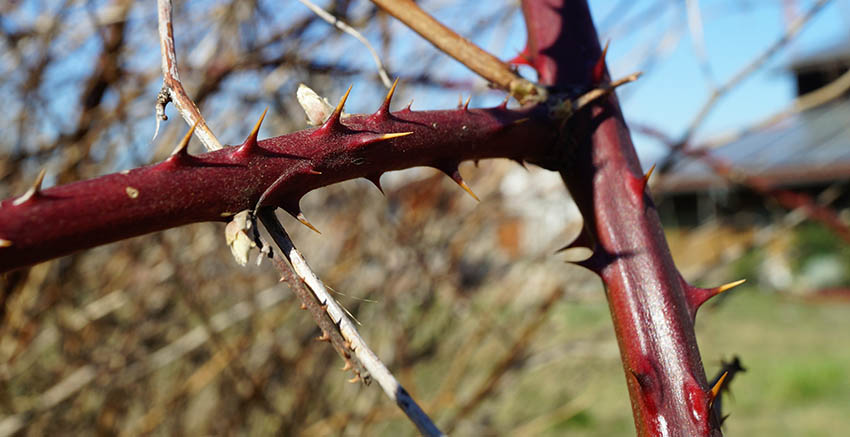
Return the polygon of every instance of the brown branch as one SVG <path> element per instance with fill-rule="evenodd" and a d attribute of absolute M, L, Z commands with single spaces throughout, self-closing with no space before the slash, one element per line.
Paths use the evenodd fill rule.
<path fill-rule="evenodd" d="M 456 33 L 439 22 L 421 8 L 412 0 L 371 0 L 377 5 L 413 30 L 440 50 L 457 60 L 482 77 L 490 81 L 497 87 L 509 92 L 515 98 L 522 103 L 534 101 L 538 102 L 546 100 L 547 94 L 544 89 L 517 75 L 507 64 Z"/>
<path fill-rule="evenodd" d="M 157 131 L 159 120 L 165 120 L 164 106 L 170 98 L 184 119 L 190 126 L 197 125 L 196 134 L 208 151 L 213 151 L 221 149 L 222 145 L 207 125 L 197 106 L 188 96 L 179 77 L 173 32 L 172 19 L 172 0 L 158 0 L 157 5 L 159 23 L 158 27 L 162 60 L 163 90 L 160 94 L 167 92 L 167 98 L 158 98 L 156 106 L 157 122 Z"/>

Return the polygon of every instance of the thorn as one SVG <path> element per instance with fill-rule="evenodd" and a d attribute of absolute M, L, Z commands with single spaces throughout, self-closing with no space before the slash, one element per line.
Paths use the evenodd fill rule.
<path fill-rule="evenodd" d="M 390 113 L 390 106 L 392 98 L 399 80 L 400 79 L 396 78 L 387 94 L 386 98 L 381 105 L 375 115 L 384 116 L 388 116 Z"/>
<path fill-rule="evenodd" d="M 412 134 L 414 132 L 409 132 L 388 133 L 381 135 L 371 142 L 381 141 L 388 140 L 405 136 Z"/>
<path fill-rule="evenodd" d="M 716 292 L 716 294 L 719 294 L 729 290 L 738 286 L 746 282 L 746 279 L 742 279 L 737 281 L 736 281 L 725 284 L 715 288 Z"/>
<path fill-rule="evenodd" d="M 200 122 L 198 119 L 193 125 L 170 155 L 172 157 L 184 156 L 188 155 L 187 147 L 189 143 L 196 128 Z"/>
<path fill-rule="evenodd" d="M 0 248 L 2 248 L 9 247 L 13 245 L 13 242 L 9 240 L 1 238 L 0 239 Z"/>
<path fill-rule="evenodd" d="M 412 110 L 411 108 L 414 101 L 412 98 L 406 107 L 405 110 L 407 112 L 411 112 Z"/>
<path fill-rule="evenodd" d="M 316 336 L 316 341 L 326 342 L 330 342 L 330 338 L 328 334 L 327 333 L 323 333 L 321 336 L 317 337 Z"/>
<path fill-rule="evenodd" d="M 510 98 L 510 95 L 507 95 L 503 101 L 498 107 L 498 108 L 503 110 L 507 110 L 507 106 Z"/>
<path fill-rule="evenodd" d="M 599 58 L 593 68 L 592 73 L 592 81 L 594 85 L 601 83 L 603 79 L 605 73 L 606 61 L 606 57 L 610 42 L 610 38 L 606 43 Z"/>
<path fill-rule="evenodd" d="M 322 311 L 327 312 L 328 305 L 326 304 L 322 305 L 320 307 Z"/>
<path fill-rule="evenodd" d="M 527 118 L 522 118 L 514 121 L 510 124 L 514 125 L 517 125 L 522 124 L 530 120 L 530 118 L 529 118 L 525 117 Z"/>
<path fill-rule="evenodd" d="M 268 108 L 265 108 L 260 118 L 256 123 L 248 137 L 243 143 L 239 149 L 239 153 L 246 154 L 253 152 L 257 146 L 258 135 L 260 127 L 266 115 Z"/>
<path fill-rule="evenodd" d="M 524 65 L 533 66 L 528 58 L 529 56 L 529 51 L 526 46 L 519 54 L 513 58 L 507 61 L 507 63 L 517 65 Z"/>
<path fill-rule="evenodd" d="M 412 131 L 410 132 L 402 132 L 394 133 L 378 134 L 364 133 L 356 136 L 354 140 L 354 146 L 363 146 L 379 142 L 393 139 L 409 135 L 413 133 Z"/>
<path fill-rule="evenodd" d="M 42 168 L 35 180 L 28 190 L 20 197 L 13 202 L 13 206 L 18 206 L 32 199 L 36 198 L 40 195 L 42 183 L 44 178 L 46 174 L 46 168 Z"/>
<path fill-rule="evenodd" d="M 460 109 L 463 107 L 463 102 L 462 93 L 459 93 L 458 97 L 458 101 L 457 108 Z"/>
<path fill-rule="evenodd" d="M 309 169 L 308 172 L 309 173 L 315 175 L 321 175 L 322 173 L 323 172 L 319 171 L 313 169 Z"/>
<path fill-rule="evenodd" d="M 350 370 L 353 366 L 352 366 L 350 361 L 346 361 L 344 366 L 340 369 L 345 372 L 346 371 Z"/>
<path fill-rule="evenodd" d="M 365 176 L 365 178 L 371 182 L 373 184 L 379 189 L 381 193 L 385 195 L 384 191 L 381 185 L 380 179 L 381 175 L 380 173 L 376 173 L 378 174 L 374 174 Z"/>
<path fill-rule="evenodd" d="M 470 95 L 465 102 L 463 106 L 463 110 L 466 111 L 470 110 L 469 109 L 469 104 L 471 100 L 471 95 Z"/>
<path fill-rule="evenodd" d="M 347 90 L 343 97 L 341 99 L 333 112 L 319 129 L 314 132 L 314 135 L 326 134 L 333 130 L 339 129 L 343 127 L 341 123 L 342 110 L 353 86 L 352 84 Z"/>
<path fill-rule="evenodd" d="M 458 169 L 458 165 L 442 165 L 434 167 L 446 174 L 477 201 L 481 202 L 479 199 L 465 182 L 461 176 Z"/>
<path fill-rule="evenodd" d="M 317 233 L 321 234 L 322 233 L 308 221 L 301 211 L 297 203 L 283 206 L 283 209 L 303 224 Z"/>
<path fill-rule="evenodd" d="M 584 227 L 572 242 L 563 247 L 559 249 L 555 252 L 556 254 L 564 251 L 569 249 L 578 248 L 587 248 L 593 251 L 596 247 L 596 243 L 594 239 L 590 233 Z"/>
<path fill-rule="evenodd" d="M 359 375 L 355 375 L 355 376 L 347 381 L 350 383 L 356 383 L 360 380 L 360 376 Z"/>
<path fill-rule="evenodd" d="M 300 309 L 303 310 L 307 310 L 307 306 L 303 303 L 300 305 Z M 283 280 L 283 279 L 284 278 L 280 279 Z"/>
<path fill-rule="evenodd" d="M 719 394 L 728 375 L 728 371 L 725 371 L 723 374 L 714 385 L 711 389 L 709 396 L 709 409 L 711 409 L 718 395 Z"/>
<path fill-rule="evenodd" d="M 739 280 L 722 285 L 718 287 L 706 289 L 692 286 L 682 279 L 683 286 L 686 290 L 686 296 L 688 300 L 691 311 L 692 318 L 695 317 L 697 309 L 708 300 L 713 297 L 727 291 L 744 283 L 746 279 Z"/>
<path fill-rule="evenodd" d="M 350 85 L 343 97 L 341 99 L 328 121 L 334 120 L 334 124 L 338 123 L 341 117 L 342 111 L 349 95 L 353 85 Z"/>
<path fill-rule="evenodd" d="M 644 185 L 645 187 L 648 183 L 648 182 L 656 167 L 656 164 L 653 164 L 644 177 Z"/>
<path fill-rule="evenodd" d="M 299 212 L 295 217 L 296 219 L 309 228 L 319 234 L 321 234 L 321 232 L 314 226 L 309 222 L 303 214 Z"/>

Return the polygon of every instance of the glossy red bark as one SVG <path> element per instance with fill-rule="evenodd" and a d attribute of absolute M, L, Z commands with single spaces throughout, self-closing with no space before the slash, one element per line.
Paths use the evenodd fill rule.
<path fill-rule="evenodd" d="M 503 108 L 437 111 L 404 111 L 388 114 L 385 104 L 376 114 L 347 116 L 342 122 L 332 121 L 321 127 L 263 140 L 256 145 L 229 148 L 197 156 L 179 153 L 159 164 L 47 189 L 24 202 L 18 197 L 0 201 L 0 239 L 10 242 L 7 247 L 0 247 L 0 273 L 106 243 L 190 223 L 206 221 L 225 221 L 239 211 L 255 208 L 262 197 L 262 206 L 279 206 L 294 214 L 298 213 L 298 202 L 304 194 L 316 188 L 359 177 L 377 180 L 383 172 L 418 166 L 431 166 L 451 173 L 461 161 L 500 157 L 535 162 L 544 160 L 553 135 L 540 109 L 510 110 Z M 411 133 L 394 139 L 382 139 L 384 133 Z"/>
<path fill-rule="evenodd" d="M 690 287 L 681 278 L 674 264 L 653 203 L 645 189 L 645 181 L 616 97 L 612 97 L 593 105 L 587 113 L 580 113 L 570 121 L 570 141 L 564 143 L 570 150 L 570 160 L 565 160 L 562 175 L 585 218 L 585 231 L 595 244 L 593 257 L 582 264 L 598 273 L 604 282 L 629 389 L 637 433 L 643 436 L 720 436 L 718 421 L 710 414 L 711 397 L 695 338 L 693 319 L 697 307 L 715 292 Z M 582 0 L 525 0 L 522 4 L 528 26 L 528 42 L 525 55 L 538 72 L 544 85 L 564 91 L 591 87 L 600 74 L 597 64 L 601 50 L 586 2 Z"/>

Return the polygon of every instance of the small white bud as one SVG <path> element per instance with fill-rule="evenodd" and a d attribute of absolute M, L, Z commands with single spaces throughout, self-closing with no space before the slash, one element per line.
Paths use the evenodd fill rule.
<path fill-rule="evenodd" d="M 327 99 L 323 98 L 310 88 L 303 83 L 299 85 L 296 93 L 297 99 L 307 115 L 308 123 L 313 126 L 318 126 L 325 122 L 333 112 L 334 108 Z"/>
<path fill-rule="evenodd" d="M 251 226 L 251 222 L 247 220 L 249 211 L 245 210 L 235 215 L 231 221 L 226 226 L 225 231 L 226 243 L 230 248 L 236 262 L 243 266 L 247 265 L 250 250 L 257 246 L 247 232 Z"/>

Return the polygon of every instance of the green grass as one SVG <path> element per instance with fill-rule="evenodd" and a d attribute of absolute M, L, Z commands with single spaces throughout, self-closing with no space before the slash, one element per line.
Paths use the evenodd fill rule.
<path fill-rule="evenodd" d="M 763 293 L 750 289 L 742 289 L 729 297 L 721 306 L 702 311 L 697 317 L 697 332 L 703 358 L 710 376 L 717 369 L 720 358 L 738 354 L 747 370 L 736 379 L 732 387 L 733 399 L 725 403 L 726 413 L 732 413 L 726 424 L 726 435 L 835 436 L 850 428 L 850 310 L 850 305 L 843 303 L 815 303 Z"/>

